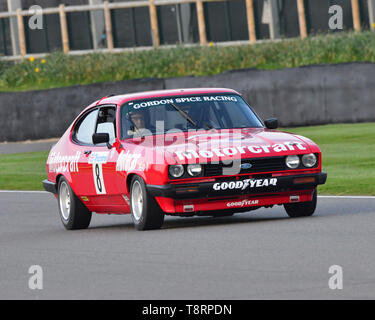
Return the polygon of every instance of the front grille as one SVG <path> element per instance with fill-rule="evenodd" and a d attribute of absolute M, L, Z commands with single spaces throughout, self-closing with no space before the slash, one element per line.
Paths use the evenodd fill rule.
<path fill-rule="evenodd" d="M 209 163 L 204 166 L 204 176 L 217 176 L 228 175 L 245 174 L 249 173 L 250 174 L 260 172 L 265 172 L 282 171 L 287 169 L 285 162 L 285 157 L 273 157 L 271 158 L 256 158 L 250 159 L 234 160 L 230 163 L 222 163 L 222 162 L 215 164 Z M 240 169 L 240 165 L 246 163 L 251 164 L 251 168 L 245 169 Z"/>

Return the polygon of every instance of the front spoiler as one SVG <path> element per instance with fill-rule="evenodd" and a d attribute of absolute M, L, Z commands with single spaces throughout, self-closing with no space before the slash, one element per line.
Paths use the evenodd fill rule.
<path fill-rule="evenodd" d="M 233 177 L 225 179 L 221 178 L 214 182 L 195 183 L 183 184 L 153 185 L 147 185 L 147 188 L 150 194 L 155 197 L 159 197 L 172 198 L 177 200 L 190 199 L 198 199 L 212 197 L 230 196 L 249 195 L 263 193 L 268 193 L 283 192 L 301 190 L 310 190 L 316 188 L 317 185 L 326 184 L 327 174 L 323 172 L 319 173 L 299 175 L 272 177 L 277 180 L 277 186 L 272 186 L 240 190 L 237 189 L 233 190 L 215 190 L 214 185 L 218 183 L 227 182 L 233 182 L 240 181 Z M 312 183 L 296 183 L 295 178 L 314 178 Z"/>

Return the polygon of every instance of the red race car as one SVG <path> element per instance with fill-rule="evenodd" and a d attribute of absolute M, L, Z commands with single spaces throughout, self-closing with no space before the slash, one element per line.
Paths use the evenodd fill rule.
<path fill-rule="evenodd" d="M 310 216 L 315 212 L 317 201 L 317 186 L 326 182 L 327 175 L 321 171 L 321 152 L 317 145 L 307 138 L 284 132 L 276 131 L 278 124 L 276 119 L 269 119 L 263 123 L 238 92 L 228 89 L 181 89 L 148 92 L 106 97 L 87 107 L 74 121 L 50 152 L 47 162 L 48 180 L 43 181 L 44 188 L 56 196 L 62 224 L 68 229 L 80 229 L 89 227 L 92 212 L 104 214 L 130 214 L 138 230 L 161 228 L 165 215 L 180 216 L 205 215 L 222 216 L 283 204 L 289 216 L 294 217 Z"/>

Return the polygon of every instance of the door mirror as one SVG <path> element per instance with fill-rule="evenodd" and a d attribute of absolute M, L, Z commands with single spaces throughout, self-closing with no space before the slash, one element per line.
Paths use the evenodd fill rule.
<path fill-rule="evenodd" d="M 277 129 L 278 127 L 278 120 L 275 118 L 271 118 L 264 121 L 266 128 L 271 129 Z"/>
<path fill-rule="evenodd" d="M 110 138 L 108 133 L 95 133 L 94 135 L 93 133 L 92 139 L 94 144 L 109 143 L 109 140 Z"/>

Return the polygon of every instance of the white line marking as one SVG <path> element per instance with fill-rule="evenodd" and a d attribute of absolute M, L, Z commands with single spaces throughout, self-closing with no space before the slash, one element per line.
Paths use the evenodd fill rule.
<path fill-rule="evenodd" d="M 48 194 L 48 192 L 44 191 L 29 191 L 13 190 L 0 190 L 0 193 L 29 193 L 44 194 Z"/>
<path fill-rule="evenodd" d="M 320 198 L 325 198 L 330 199 L 328 198 L 337 199 L 375 199 L 375 196 L 317 196 Z"/>

